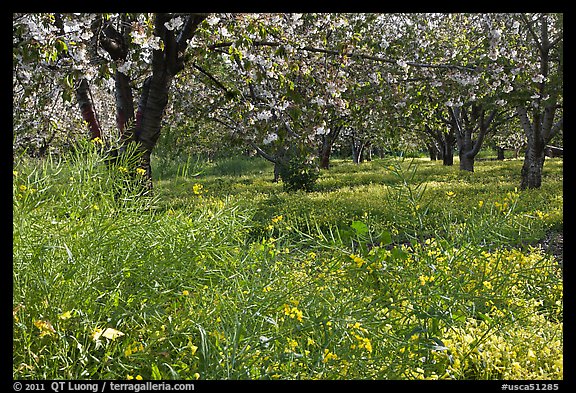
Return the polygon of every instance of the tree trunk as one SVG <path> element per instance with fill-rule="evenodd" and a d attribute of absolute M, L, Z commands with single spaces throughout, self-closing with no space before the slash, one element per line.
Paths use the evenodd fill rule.
<path fill-rule="evenodd" d="M 460 164 L 459 166 L 460 170 L 464 170 L 472 172 L 474 172 L 475 155 L 471 154 L 471 150 L 469 150 L 464 147 L 461 151 L 459 148 L 459 152 Z"/>
<path fill-rule="evenodd" d="M 87 123 L 90 133 L 90 139 L 101 138 L 101 130 L 100 125 L 98 121 L 96 113 L 90 92 L 88 83 L 86 79 L 82 78 L 79 82 L 76 88 L 76 93 L 77 99 L 81 112 L 83 120 Z"/>
<path fill-rule="evenodd" d="M 320 168 L 323 169 L 329 169 L 330 161 L 330 157 L 331 153 L 332 145 L 328 143 L 323 138 L 323 143 L 321 148 L 320 159 Z"/>
<path fill-rule="evenodd" d="M 555 135 L 563 127 L 563 116 L 554 125 L 554 120 L 560 91 L 545 81 L 549 78 L 550 64 L 550 51 L 557 45 L 561 45 L 561 41 L 557 39 L 551 42 L 549 38 L 547 14 L 544 14 L 540 20 L 540 34 L 536 34 L 526 17 L 524 20 L 535 43 L 538 47 L 538 60 L 540 64 L 540 73 L 543 77 L 542 81 L 538 83 L 538 97 L 549 96 L 546 105 L 540 97 L 536 101 L 536 105 L 531 107 L 532 120 L 528 116 L 528 109 L 524 106 L 517 106 L 516 111 L 527 138 L 527 144 L 524 161 L 521 173 L 521 189 L 541 188 L 542 174 L 545 157 L 545 147 Z M 560 56 L 559 68 L 560 74 L 562 69 L 562 61 Z"/>
<path fill-rule="evenodd" d="M 537 144 L 529 144 L 528 148 L 526 149 L 524 161 L 521 172 L 521 183 L 520 187 L 522 190 L 526 189 L 539 188 L 541 187 L 542 175 L 545 157 L 544 148 Z"/>
<path fill-rule="evenodd" d="M 464 170 L 472 172 L 474 172 L 475 155 L 470 154 L 469 152 L 465 152 L 461 151 L 459 155 L 460 161 L 460 170 Z"/>
<path fill-rule="evenodd" d="M 497 153 L 497 160 L 503 161 L 505 157 L 504 154 L 504 148 L 500 147 L 496 147 Z"/>
<path fill-rule="evenodd" d="M 520 119 L 520 122 L 527 137 L 527 144 L 524 161 L 521 173 L 521 189 L 526 189 L 541 188 L 542 174 L 545 158 L 545 149 L 547 144 L 563 125 L 563 117 L 555 124 L 551 124 L 554 117 L 555 105 L 552 104 L 544 108 L 543 112 L 537 109 L 533 109 L 533 119 L 532 123 L 528 117 L 527 107 L 517 106 L 517 113 Z"/>
<path fill-rule="evenodd" d="M 155 21 L 155 35 L 161 37 L 164 43 L 164 49 L 153 50 L 152 65 L 152 75 L 145 82 L 136 117 L 135 139 L 139 142 L 139 149 L 142 153 L 140 167 L 144 169 L 147 186 L 152 188 L 152 173 L 150 161 L 152 152 L 159 138 L 164 110 L 168 102 L 168 93 L 173 77 L 184 68 L 184 54 L 188 40 L 193 36 L 199 24 L 206 18 L 208 14 L 196 14 L 188 17 L 180 34 L 176 38 L 174 32 L 167 29 L 165 24 L 169 19 L 168 14 L 156 14 Z"/>
<path fill-rule="evenodd" d="M 351 145 L 352 155 L 352 159 L 355 164 L 359 164 L 360 160 L 359 153 L 359 147 L 357 146 L 357 142 L 353 136 L 351 138 Z"/>
<path fill-rule="evenodd" d="M 340 125 L 335 127 L 331 130 L 329 134 L 322 135 L 322 144 L 320 150 L 320 169 L 329 169 L 331 152 L 334 144 L 343 126 Z"/>
<path fill-rule="evenodd" d="M 165 72 L 160 71 L 153 74 L 151 78 L 147 96 L 142 98 L 145 102 L 145 106 L 142 111 L 142 118 L 140 128 L 136 130 L 137 138 L 142 155 L 140 167 L 146 170 L 146 177 L 151 187 L 152 172 L 150 163 L 151 155 L 159 137 L 164 110 L 168 101 L 168 92 L 171 81 L 171 77 Z"/>
<path fill-rule="evenodd" d="M 372 146 L 370 143 L 364 148 L 366 160 L 370 162 L 371 160 L 372 162 L 372 154 L 373 154 L 372 150 Z"/>
<path fill-rule="evenodd" d="M 429 156 L 431 161 L 436 161 L 440 158 L 441 154 L 441 153 L 438 147 L 435 142 L 431 142 L 427 144 L 427 148 Z"/>
<path fill-rule="evenodd" d="M 453 166 L 454 146 L 456 141 L 453 128 L 451 127 L 447 132 L 437 128 L 433 128 L 426 124 L 424 130 L 425 135 L 431 140 L 428 147 L 431 160 L 442 159 L 445 166 Z"/>
<path fill-rule="evenodd" d="M 449 138 L 451 139 L 446 138 L 446 143 L 443 144 L 443 165 L 446 166 L 453 166 L 454 160 L 454 145 L 455 141 L 454 137 Z"/>
<path fill-rule="evenodd" d="M 460 162 L 460 169 L 472 172 L 474 171 L 474 164 L 475 158 L 481 148 L 483 141 L 489 130 L 489 127 L 496 115 L 496 111 L 494 109 L 487 118 L 485 117 L 486 111 L 482 106 L 472 103 L 471 105 L 460 108 L 449 108 L 452 119 L 452 125 L 455 132 L 459 152 Z M 473 134 L 475 127 L 479 131 L 476 140 L 473 139 Z M 469 114 L 466 112 L 470 110 Z"/>
<path fill-rule="evenodd" d="M 134 139 L 133 131 L 134 113 L 134 101 L 129 77 L 123 73 L 116 71 L 115 76 L 115 89 L 116 111 L 116 121 L 118 129 L 120 133 L 121 140 L 125 143 Z"/>

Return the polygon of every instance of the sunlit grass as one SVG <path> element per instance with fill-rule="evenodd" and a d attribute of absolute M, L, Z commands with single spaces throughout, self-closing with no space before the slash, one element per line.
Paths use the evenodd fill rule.
<path fill-rule="evenodd" d="M 550 230 L 563 230 L 562 159 L 546 160 L 542 189 L 518 192 L 521 160 L 477 162 L 474 174 L 425 160 L 377 160 L 359 165 L 336 160 L 331 170 L 322 172 L 315 193 L 285 193 L 281 184 L 272 182 L 272 167 L 266 162 L 234 160 L 192 171 L 165 168 L 163 177 L 155 182 L 154 196 L 143 196 L 118 167 L 107 168 L 91 150 L 73 160 L 16 164 L 13 181 L 13 377 L 20 379 L 378 379 L 563 379 L 562 275 L 554 256 L 532 245 Z"/>

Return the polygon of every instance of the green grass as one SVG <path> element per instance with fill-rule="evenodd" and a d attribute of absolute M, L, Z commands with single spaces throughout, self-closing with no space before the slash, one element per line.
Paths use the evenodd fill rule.
<path fill-rule="evenodd" d="M 314 193 L 285 193 L 281 184 L 272 182 L 272 165 L 257 159 L 234 159 L 208 164 L 173 163 L 174 169 L 163 168 L 155 183 L 154 196 L 144 196 L 121 165 L 108 169 L 88 146 L 85 152 L 62 161 L 20 162 L 13 170 L 13 378 L 22 379 L 352 379 L 563 379 L 562 275 L 554 256 L 533 245 L 550 231 L 563 230 L 562 159 L 546 160 L 542 189 L 518 192 L 521 160 L 477 162 L 474 174 L 423 159 L 377 160 L 359 165 L 337 159 L 330 170 L 322 172 Z"/>

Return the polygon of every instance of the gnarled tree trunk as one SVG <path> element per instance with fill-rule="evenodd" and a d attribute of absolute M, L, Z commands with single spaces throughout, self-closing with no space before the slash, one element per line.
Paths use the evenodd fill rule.
<path fill-rule="evenodd" d="M 522 106 L 517 107 L 517 113 L 524 131 L 527 137 L 527 146 L 523 166 L 521 172 L 521 189 L 540 188 L 542 180 L 542 174 L 545 158 L 545 149 L 547 144 L 563 125 L 563 117 L 556 124 L 552 124 L 556 108 L 555 104 L 544 108 L 543 115 L 536 109 L 534 109 L 532 123 L 528 117 L 528 112 L 526 107 Z"/>
<path fill-rule="evenodd" d="M 188 40 L 194 35 L 199 24 L 206 18 L 208 14 L 191 14 L 187 16 L 182 29 L 176 37 L 176 31 L 170 30 L 165 25 L 171 18 L 170 14 L 159 13 L 155 15 L 154 28 L 154 34 L 162 39 L 165 47 L 153 51 L 152 66 L 152 74 L 144 81 L 136 115 L 134 115 L 134 103 L 130 77 L 124 73 L 117 70 L 115 74 L 115 81 L 116 121 L 121 137 L 122 145 L 131 142 L 136 142 L 141 153 L 140 167 L 146 171 L 144 177 L 147 187 L 152 188 L 152 174 L 150 162 L 151 155 L 160 134 L 163 115 L 168 102 L 168 94 L 172 80 L 184 67 L 185 53 Z M 115 61 L 124 61 L 128 53 L 128 44 L 130 29 L 125 27 L 130 25 L 124 19 L 119 32 L 109 23 L 105 24 L 100 20 L 91 27 L 100 39 L 94 39 L 94 45 L 99 44 L 110 56 Z M 78 102 L 81 108 L 83 117 L 88 123 L 93 138 L 100 136 L 100 130 L 90 97 L 87 82 L 82 80 L 77 91 Z M 114 151 L 111 155 L 116 156 L 122 152 Z"/>
<path fill-rule="evenodd" d="M 469 106 L 459 107 L 454 108 L 450 107 L 449 110 L 452 120 L 452 126 L 455 132 L 459 152 L 460 164 L 460 169 L 473 172 L 474 168 L 475 159 L 489 130 L 490 125 L 496 115 L 496 110 L 493 110 L 487 118 L 485 115 L 486 110 L 480 105 L 473 103 Z M 475 140 L 473 138 L 473 133 L 477 130 L 477 136 Z M 466 113 L 469 107 L 470 113 Z"/>
<path fill-rule="evenodd" d="M 535 31 L 533 23 L 521 14 L 523 20 L 538 49 L 538 60 L 540 64 L 540 73 L 543 77 L 542 81 L 538 83 L 538 97 L 535 105 L 530 108 L 532 115 L 532 122 L 529 118 L 527 107 L 522 105 L 516 107 L 516 112 L 527 138 L 527 146 L 522 170 L 521 189 L 540 188 L 542 180 L 542 174 L 545 157 L 545 147 L 563 126 L 563 116 L 554 125 L 554 119 L 558 105 L 558 98 L 561 91 L 553 85 L 548 84 L 552 49 L 561 44 L 562 37 L 558 36 L 555 40 L 550 42 L 548 26 L 548 17 L 545 13 L 540 19 L 540 32 Z M 558 74 L 562 73 L 562 61 L 561 52 L 558 61 Z M 546 102 L 541 98 L 547 96 Z"/>
<path fill-rule="evenodd" d="M 424 133 L 430 140 L 429 150 L 431 159 L 432 159 L 432 154 L 435 154 L 436 159 L 442 159 L 444 166 L 453 166 L 454 150 L 454 146 L 456 142 L 454 131 L 452 127 L 448 130 L 443 131 L 439 128 L 435 127 L 433 128 L 427 123 L 424 128 Z M 430 149 L 434 149 L 434 151 L 430 150 Z"/>

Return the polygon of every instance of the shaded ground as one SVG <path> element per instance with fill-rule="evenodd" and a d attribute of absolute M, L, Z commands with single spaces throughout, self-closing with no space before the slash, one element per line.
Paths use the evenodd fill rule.
<path fill-rule="evenodd" d="M 540 246 L 545 252 L 554 256 L 562 268 L 563 266 L 563 232 L 559 231 L 549 231 L 543 239 L 536 243 L 535 246 Z"/>

